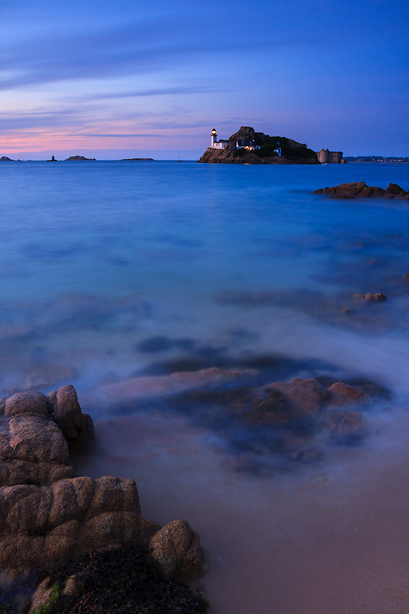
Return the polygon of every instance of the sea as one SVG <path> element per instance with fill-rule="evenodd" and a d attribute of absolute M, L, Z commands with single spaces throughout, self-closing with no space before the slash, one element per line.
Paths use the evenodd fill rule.
<path fill-rule="evenodd" d="M 409 200 L 335 200 L 313 194 L 313 190 L 356 180 L 385 188 L 391 181 L 409 191 L 409 165 L 387 164 L 293 165 L 217 165 L 167 161 L 143 162 L 93 161 L 85 162 L 3 162 L 0 168 L 0 397 L 24 390 L 50 391 L 67 383 L 75 386 L 82 409 L 93 416 L 97 439 L 96 450 L 75 460 L 77 475 L 115 475 L 136 480 L 144 515 L 162 524 L 180 517 L 187 520 L 200 537 L 208 572 L 193 584 L 208 596 L 212 614 L 408 614 L 409 602 L 409 281 L 403 277 L 409 272 Z M 362 410 L 365 428 L 362 438 L 340 440 L 310 429 L 308 436 L 321 453 L 290 456 L 265 430 L 234 419 L 223 404 L 204 402 L 200 394 L 170 395 L 174 373 L 220 374 L 219 387 L 228 391 L 242 372 L 260 385 L 302 377 L 362 384 L 378 392 Z M 383 293 L 387 300 L 366 305 L 353 294 Z"/>

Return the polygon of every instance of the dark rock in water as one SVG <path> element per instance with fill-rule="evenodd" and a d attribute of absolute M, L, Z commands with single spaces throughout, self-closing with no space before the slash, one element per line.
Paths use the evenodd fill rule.
<path fill-rule="evenodd" d="M 312 193 L 329 196 L 330 198 L 339 199 L 370 198 L 380 198 L 384 197 L 391 198 L 406 198 L 407 194 L 404 190 L 395 184 L 389 184 L 388 188 L 385 190 L 379 187 L 375 187 L 367 186 L 365 182 L 361 181 L 362 182 L 355 182 L 342 184 L 332 187 L 327 187 L 315 191 Z"/>
<path fill-rule="evenodd" d="M 335 411 L 327 415 L 325 419 L 325 425 L 329 430 L 333 437 L 342 439 L 347 438 L 357 438 L 362 436 L 363 432 L 363 422 L 361 413 L 356 411 Z"/>
<path fill-rule="evenodd" d="M 388 299 L 387 298 L 384 294 L 380 293 L 377 293 L 373 294 L 369 292 L 365 294 L 365 295 L 361 293 L 357 293 L 353 295 L 353 298 L 359 300 L 364 300 L 370 302 L 383 302 Z"/>
<path fill-rule="evenodd" d="M 323 403 L 330 396 L 320 383 L 315 379 L 304 379 L 296 378 L 288 382 L 276 382 L 271 384 L 266 388 L 276 390 L 282 393 L 289 403 L 289 408 L 299 415 L 306 416 L 314 416 L 318 414 Z"/>
<path fill-rule="evenodd" d="M 364 402 L 368 400 L 368 396 L 358 388 L 349 385 L 342 382 L 336 382 L 327 389 L 332 392 L 331 393 L 335 394 L 335 398 L 332 400 L 332 404 L 347 404 L 360 403 Z"/>
<path fill-rule="evenodd" d="M 79 155 L 74 155 L 65 160 L 66 161 L 96 161 L 96 159 L 94 158 L 87 158 L 83 156 Z"/>
<path fill-rule="evenodd" d="M 391 198 L 404 196 L 406 193 L 399 185 L 392 183 L 390 183 L 386 189 L 385 196 L 386 196 Z"/>
<path fill-rule="evenodd" d="M 0 161 L 13 161 L 13 160 L 6 156 L 2 156 L 1 158 L 0 156 Z"/>
<path fill-rule="evenodd" d="M 369 292 L 364 295 L 364 297 L 366 301 L 375 302 L 382 302 L 386 300 L 387 298 L 386 296 L 381 293 L 379 293 L 373 294 Z"/>
<path fill-rule="evenodd" d="M 161 530 L 159 525 L 141 516 L 138 493 L 134 480 L 105 476 L 93 481 L 90 477 L 76 477 L 70 462 L 69 447 L 90 444 L 93 437 L 92 419 L 81 411 L 73 386 L 65 386 L 46 395 L 36 392 L 19 393 L 0 403 L 0 567 L 5 576 L 13 580 L 25 579 L 29 574 L 51 570 L 68 560 L 96 549 L 101 550 L 117 548 L 129 542 L 147 546 L 151 538 Z M 199 538 L 185 521 L 177 521 L 183 525 L 166 525 L 154 543 L 158 551 L 158 566 L 164 565 L 164 573 L 170 576 L 172 569 L 179 574 L 199 575 L 202 569 Z M 161 537 L 167 533 L 167 526 L 174 537 L 172 552 L 163 547 L 160 551 Z M 181 532 L 186 540 L 179 538 Z"/>
<path fill-rule="evenodd" d="M 203 614 L 208 611 L 208 604 L 202 594 L 180 582 L 165 577 L 158 565 L 152 557 L 149 548 L 128 544 L 121 548 L 101 553 L 97 552 L 89 553 L 58 568 L 39 585 L 32 599 L 30 613 L 41 612 L 42 607 L 47 614 L 83 614 L 87 613 L 104 614 L 134 614 L 145 612 L 151 614 Z"/>

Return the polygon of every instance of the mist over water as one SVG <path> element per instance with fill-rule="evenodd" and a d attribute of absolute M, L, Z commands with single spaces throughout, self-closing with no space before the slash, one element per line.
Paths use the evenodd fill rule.
<path fill-rule="evenodd" d="M 185 517 L 200 535 L 209 558 L 209 573 L 197 583 L 210 595 L 214 614 L 270 613 L 291 614 L 366 612 L 382 614 L 408 612 L 409 514 L 409 444 L 408 379 L 409 283 L 401 278 L 409 271 L 409 208 L 404 201 L 335 201 L 311 195 L 313 189 L 359 179 L 385 188 L 390 181 L 409 190 L 409 170 L 403 166 L 381 165 L 283 166 L 236 166 L 165 163 L 74 162 L 70 163 L 4 163 L 1 168 L 0 289 L 1 397 L 26 389 L 50 390 L 70 382 L 76 387 L 81 405 L 95 419 L 98 444 L 92 457 L 76 460 L 78 473 L 98 477 L 106 473 L 135 479 L 140 493 L 143 514 L 161 523 Z M 313 424 L 284 429 L 273 426 L 257 427 L 236 417 L 228 404 L 250 387 L 310 376 L 328 382 L 342 381 L 375 387 L 377 393 L 362 411 L 366 436 L 356 441 L 334 441 Z M 196 396 L 187 390 L 170 391 L 171 374 L 212 368 L 247 372 L 240 385 L 224 381 Z M 318 445 L 323 454 L 310 462 L 293 462 L 288 451 L 298 440 Z M 382 292 L 389 298 L 382 304 L 362 304 L 351 297 L 357 293 Z M 129 379 L 138 392 L 129 395 Z"/>

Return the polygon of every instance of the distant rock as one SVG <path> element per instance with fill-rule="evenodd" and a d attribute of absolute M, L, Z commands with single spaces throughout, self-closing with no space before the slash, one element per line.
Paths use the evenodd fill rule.
<path fill-rule="evenodd" d="M 327 187 L 314 191 L 313 194 L 319 194 L 327 196 L 334 199 L 345 199 L 368 198 L 381 198 L 404 199 L 409 200 L 409 192 L 405 192 L 399 185 L 390 183 L 385 190 L 379 187 L 367 186 L 365 181 L 340 184 L 340 185 L 332 187 Z"/>
<path fill-rule="evenodd" d="M 66 161 L 94 161 L 97 159 L 93 158 L 87 158 L 83 156 L 77 155 L 73 156 L 72 156 L 65 160 Z"/>
<path fill-rule="evenodd" d="M 2 156 L 0 159 L 0 161 L 15 161 L 6 156 Z"/>
<path fill-rule="evenodd" d="M 122 159 L 119 161 L 155 161 L 154 159 L 150 158 L 132 158 L 128 159 Z"/>

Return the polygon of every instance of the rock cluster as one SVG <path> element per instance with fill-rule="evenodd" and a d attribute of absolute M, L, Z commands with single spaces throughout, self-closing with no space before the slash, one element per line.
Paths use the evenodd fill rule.
<path fill-rule="evenodd" d="M 399 185 L 391 183 L 388 186 L 385 190 L 379 187 L 375 187 L 367 186 L 365 181 L 340 184 L 340 185 L 332 187 L 327 187 L 315 191 L 312 193 L 325 195 L 335 199 L 377 198 L 384 198 L 409 200 L 409 192 L 405 192 Z"/>
<path fill-rule="evenodd" d="M 23 579 L 33 572 L 43 572 L 92 550 L 101 551 L 120 547 L 128 543 L 148 545 L 152 538 L 152 555 L 167 577 L 199 575 L 201 568 L 201 556 L 199 538 L 185 521 L 176 521 L 161 528 L 156 523 L 141 516 L 138 493 L 134 480 L 105 476 L 95 480 L 88 477 L 76 477 L 70 462 L 69 450 L 79 445 L 89 445 L 93 437 L 92 419 L 81 411 L 74 387 L 65 386 L 46 395 L 36 392 L 17 393 L 0 404 L 0 568 L 10 579 Z"/>

